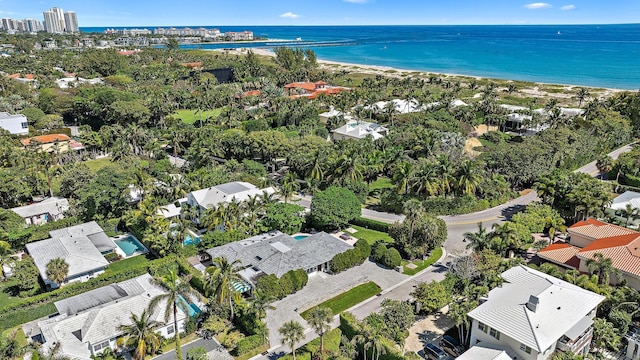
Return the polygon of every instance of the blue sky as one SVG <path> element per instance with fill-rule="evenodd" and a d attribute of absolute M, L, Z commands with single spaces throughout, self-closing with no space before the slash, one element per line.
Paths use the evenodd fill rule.
<path fill-rule="evenodd" d="M 54 6 L 77 11 L 80 27 L 99 26 L 153 26 L 182 25 L 188 26 L 205 25 L 217 26 L 232 25 L 317 25 L 416 24 L 420 25 L 457 24 L 563 24 L 624 23 L 640 22 L 640 0 L 569 0 L 542 2 L 513 0 L 181 0 L 44 0 L 0 0 L 0 17 L 23 18 L 31 17 L 42 20 L 42 11 Z"/>

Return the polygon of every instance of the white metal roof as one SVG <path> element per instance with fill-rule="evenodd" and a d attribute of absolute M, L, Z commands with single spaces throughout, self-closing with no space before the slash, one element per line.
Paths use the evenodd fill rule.
<path fill-rule="evenodd" d="M 19 207 L 13 208 L 11 210 L 19 215 L 24 218 L 45 214 L 49 214 L 56 217 L 63 213 L 69 209 L 69 203 L 66 198 L 58 197 L 51 197 L 39 202 Z"/>
<path fill-rule="evenodd" d="M 469 316 L 538 351 L 543 351 L 564 335 L 592 312 L 605 298 L 602 296 L 525 266 L 521 265 L 505 271 L 502 276 L 506 281 L 500 286 L 495 288 L 489 292 L 488 300 L 470 312 Z M 532 295 L 536 297 L 539 302 L 535 311 L 528 309 L 527 303 Z"/>
<path fill-rule="evenodd" d="M 609 207 L 616 210 L 625 209 L 627 204 L 631 205 L 633 209 L 634 208 L 640 209 L 640 193 L 631 191 L 627 191 L 613 199 L 612 203 Z"/>

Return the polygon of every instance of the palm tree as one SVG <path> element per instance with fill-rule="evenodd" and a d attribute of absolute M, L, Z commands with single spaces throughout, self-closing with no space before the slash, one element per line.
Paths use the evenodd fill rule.
<path fill-rule="evenodd" d="M 145 309 L 139 317 L 132 313 L 130 318 L 132 323 L 131 325 L 121 325 L 118 329 L 124 332 L 125 342 L 130 346 L 136 348 L 132 357 L 136 360 L 144 360 L 147 352 L 154 353 L 160 346 L 162 341 L 159 333 L 156 332 L 156 328 L 161 324 L 151 319 L 152 312 Z"/>
<path fill-rule="evenodd" d="M 358 352 L 357 347 L 357 343 L 355 340 L 355 338 L 350 340 L 344 335 L 341 336 L 340 355 L 348 359 L 355 359 L 355 356 L 356 358 Z"/>
<path fill-rule="evenodd" d="M 403 211 L 406 215 L 405 220 L 409 222 L 409 243 L 412 243 L 415 224 L 424 214 L 425 210 L 421 202 L 415 199 L 410 199 L 403 204 Z"/>
<path fill-rule="evenodd" d="M 483 227 L 482 222 L 477 223 L 478 231 L 474 233 L 468 232 L 463 234 L 464 238 L 468 240 L 470 244 L 467 244 L 467 249 L 473 249 L 474 252 L 480 252 L 489 247 L 489 245 L 491 238 L 489 233 L 487 232 L 485 227 Z"/>
<path fill-rule="evenodd" d="M 590 94 L 586 88 L 581 87 L 578 90 L 575 97 L 579 102 L 578 106 L 580 109 L 582 104 L 590 95 Z"/>
<path fill-rule="evenodd" d="M 333 321 L 333 314 L 331 308 L 321 307 L 316 307 L 309 312 L 307 321 L 309 324 L 320 337 L 321 344 L 320 345 L 320 353 L 324 352 L 324 344 L 323 339 L 325 332 L 331 330 L 331 326 Z"/>
<path fill-rule="evenodd" d="M 494 224 L 492 228 L 493 230 L 491 237 L 492 242 L 496 252 L 503 254 L 507 257 L 510 250 L 514 248 L 517 242 L 517 233 L 514 227 L 510 226 L 512 224 L 507 222 L 502 225 L 498 224 Z"/>
<path fill-rule="evenodd" d="M 180 343 L 180 330 L 178 327 L 178 308 L 188 317 L 189 311 L 188 304 L 195 295 L 194 291 L 190 287 L 189 282 L 187 278 L 180 278 L 175 268 L 171 268 L 166 275 L 152 279 L 153 284 L 161 288 L 165 293 L 154 297 L 149 305 L 149 309 L 154 310 L 162 301 L 166 304 L 164 316 L 165 323 L 173 313 L 173 317 L 175 334 L 176 354 L 178 360 L 182 359 L 182 353 Z"/>
<path fill-rule="evenodd" d="M 229 262 L 226 257 L 219 257 L 212 260 L 213 265 L 205 269 L 208 275 L 207 282 L 207 291 L 208 295 L 213 296 L 214 301 L 221 305 L 228 305 L 230 310 L 230 320 L 233 320 L 234 313 L 233 308 L 233 300 L 239 301 L 239 294 L 233 286 L 234 283 L 243 281 L 239 273 L 243 268 L 239 260 L 234 260 L 233 262 Z"/>
<path fill-rule="evenodd" d="M 284 198 L 285 203 L 287 203 L 287 200 L 300 188 L 300 184 L 297 177 L 295 173 L 290 171 L 285 176 L 282 181 L 281 192 Z"/>
<path fill-rule="evenodd" d="M 593 258 L 587 260 L 586 264 L 588 269 L 591 274 L 598 274 L 598 284 L 609 284 L 611 274 L 620 276 L 620 271 L 613 266 L 613 262 L 611 258 L 605 258 L 602 253 L 595 253 Z"/>
<path fill-rule="evenodd" d="M 397 193 L 406 195 L 408 191 L 412 172 L 413 170 L 413 165 L 409 162 L 406 161 L 399 164 L 393 177 L 393 181 L 396 183 L 397 189 Z"/>
<path fill-rule="evenodd" d="M 60 258 L 55 258 L 50 261 L 46 266 L 46 274 L 48 279 L 53 282 L 60 286 L 67 277 L 69 272 L 69 265 L 64 259 Z"/>
<path fill-rule="evenodd" d="M 273 310 L 277 309 L 271 304 L 276 299 L 272 296 L 264 293 L 256 289 L 253 293 L 253 299 L 249 304 L 248 309 L 255 317 L 257 319 L 261 320 L 265 318 L 267 310 Z"/>
<path fill-rule="evenodd" d="M 476 191 L 478 185 L 482 182 L 482 178 L 481 174 L 477 170 L 477 164 L 470 160 L 466 160 L 459 167 L 456 175 L 458 179 L 457 184 L 458 189 L 461 189 L 464 194 L 473 195 Z"/>
<path fill-rule="evenodd" d="M 293 360 L 296 360 L 295 346 L 298 342 L 304 339 L 304 330 L 300 323 L 294 320 L 290 320 L 292 321 L 285 322 L 279 330 L 280 334 L 283 336 L 282 341 L 282 345 L 287 345 L 291 348 L 293 356 Z"/>
<path fill-rule="evenodd" d="M 626 204 L 624 209 L 622 210 L 622 214 L 626 217 L 625 226 L 626 227 L 628 227 L 630 221 L 637 216 L 640 210 L 638 208 L 634 208 L 631 204 Z"/>

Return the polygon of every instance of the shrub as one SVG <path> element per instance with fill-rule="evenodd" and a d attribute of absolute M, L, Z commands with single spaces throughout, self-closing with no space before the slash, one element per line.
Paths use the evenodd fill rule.
<path fill-rule="evenodd" d="M 121 259 L 121 256 L 118 254 L 114 252 L 110 253 L 109 253 L 105 255 L 104 254 L 105 259 L 111 263 L 117 261 Z"/>
<path fill-rule="evenodd" d="M 311 205 L 311 221 L 314 227 L 325 230 L 333 230 L 341 228 L 345 226 L 351 221 L 361 215 L 360 202 L 356 196 L 351 190 L 344 188 L 331 186 L 324 191 L 315 192 Z"/>
<path fill-rule="evenodd" d="M 394 268 L 397 266 L 401 265 L 402 258 L 398 250 L 394 248 L 387 248 L 385 244 L 379 241 L 374 247 L 372 254 L 372 260 L 388 268 Z"/>
<path fill-rule="evenodd" d="M 288 295 L 300 290 L 308 283 L 308 275 L 304 270 L 299 269 L 297 270 L 292 270 L 286 273 L 279 279 L 273 274 L 263 276 L 259 278 L 256 287 L 264 294 L 278 299 L 282 299 Z"/>
<path fill-rule="evenodd" d="M 389 226 L 389 224 L 378 221 L 373 220 L 364 218 L 363 217 L 359 217 L 351 221 L 352 225 L 360 226 L 365 228 L 382 232 L 388 232 Z"/>
<path fill-rule="evenodd" d="M 355 266 L 360 265 L 371 255 L 371 248 L 367 241 L 360 239 L 356 243 L 353 249 L 348 250 L 342 253 L 338 254 L 332 259 L 330 265 L 331 272 L 338 273 Z"/>
<path fill-rule="evenodd" d="M 236 348 L 234 352 L 234 356 L 239 356 L 247 353 L 258 347 L 264 345 L 265 340 L 262 335 L 258 334 L 256 335 L 252 335 L 244 338 L 239 341 Z"/>
<path fill-rule="evenodd" d="M 357 323 L 357 320 L 353 314 L 346 312 L 344 312 L 339 314 L 340 320 L 340 328 L 343 334 L 350 340 L 359 333 L 359 327 Z"/>

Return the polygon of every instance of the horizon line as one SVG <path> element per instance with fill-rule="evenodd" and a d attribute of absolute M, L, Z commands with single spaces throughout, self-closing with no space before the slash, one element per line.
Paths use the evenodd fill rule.
<path fill-rule="evenodd" d="M 596 26 L 619 25 L 640 25 L 640 22 L 631 23 L 625 22 L 623 23 L 567 23 L 547 24 L 543 23 L 537 24 L 468 24 L 461 23 L 459 24 L 358 24 L 354 25 L 334 24 L 283 24 L 277 24 L 249 25 L 245 24 L 227 25 L 105 25 L 83 26 L 79 26 L 80 29 L 85 28 L 140 28 L 179 27 L 238 27 L 242 26 L 249 27 L 328 27 L 332 26 L 347 27 L 381 26 L 379 27 L 391 26 Z"/>

